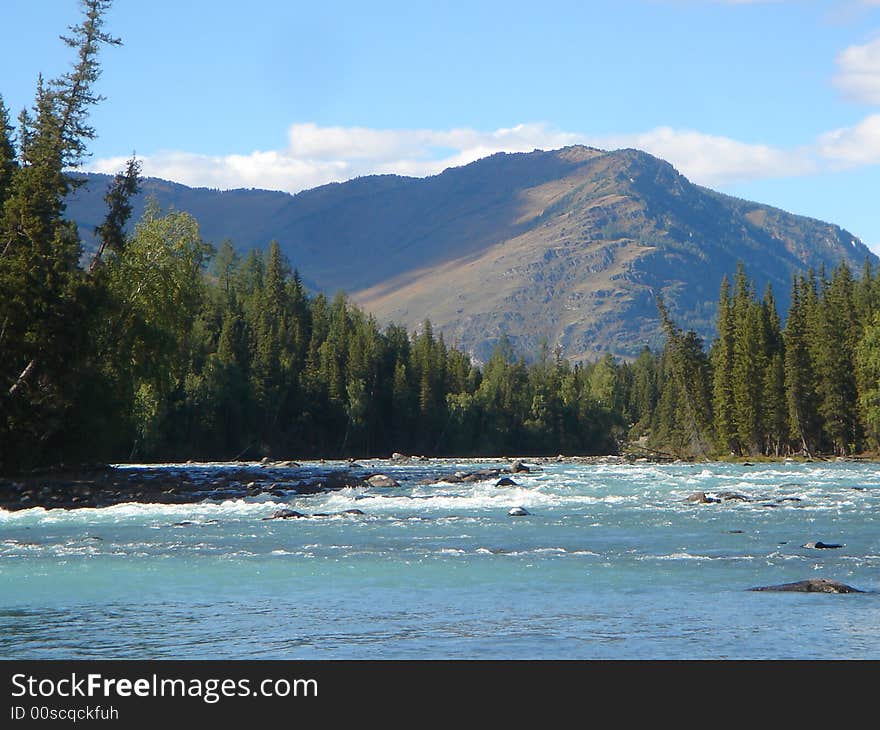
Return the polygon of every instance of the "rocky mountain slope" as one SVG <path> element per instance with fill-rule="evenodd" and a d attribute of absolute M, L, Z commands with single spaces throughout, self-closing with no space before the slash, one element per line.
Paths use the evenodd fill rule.
<path fill-rule="evenodd" d="M 340 289 L 382 321 L 398 321 L 415 330 L 426 317 L 451 342 L 484 360 L 503 333 L 524 353 L 534 352 L 544 338 L 572 358 L 592 358 L 606 351 L 630 357 L 645 344 L 661 344 L 655 299 L 661 293 L 678 322 L 711 337 L 720 280 L 742 259 L 760 292 L 769 281 L 784 314 L 793 273 L 809 267 L 832 267 L 845 259 L 857 273 L 871 252 L 851 234 L 837 226 L 723 195 L 693 184 L 664 161 L 637 150 L 604 151 L 579 146 L 553 151 L 495 155 L 429 178 L 371 176 L 312 189 L 296 195 L 256 190 L 221 191 L 191 188 L 154 179 L 147 180 L 134 208 L 139 216 L 145 195 L 155 194 L 162 206 L 189 211 L 199 219 L 204 237 L 216 244 L 228 237 L 242 251 L 277 240 L 309 286 L 332 293 Z M 102 195 L 109 178 L 95 175 L 70 203 L 69 211 L 86 238 L 100 221 Z"/>

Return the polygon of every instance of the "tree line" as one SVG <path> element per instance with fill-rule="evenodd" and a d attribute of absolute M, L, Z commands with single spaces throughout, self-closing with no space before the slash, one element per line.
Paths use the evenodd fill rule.
<path fill-rule="evenodd" d="M 880 440 L 880 278 L 867 260 L 860 278 L 855 278 L 844 261 L 831 272 L 811 270 L 793 277 L 790 307 L 783 327 L 770 286 L 759 298 L 741 263 L 731 284 L 726 276 L 722 281 L 718 307 L 717 335 L 707 352 L 693 331 L 684 336 L 660 307 L 668 342 L 661 359 L 668 360 L 672 380 L 666 387 L 680 393 L 671 412 L 659 405 L 651 430 L 651 441 L 671 447 L 678 453 L 753 456 L 836 454 L 847 455 L 877 448 Z"/>

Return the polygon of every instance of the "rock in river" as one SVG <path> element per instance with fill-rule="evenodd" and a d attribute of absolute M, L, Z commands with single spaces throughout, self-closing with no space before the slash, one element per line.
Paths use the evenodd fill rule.
<path fill-rule="evenodd" d="M 844 547 L 842 544 L 827 544 L 820 541 L 815 542 L 809 542 L 801 546 L 801 547 L 809 549 L 836 549 Z"/>
<path fill-rule="evenodd" d="M 862 591 L 846 584 L 826 578 L 814 578 L 801 581 L 776 585 L 751 588 L 748 590 L 755 591 L 796 592 L 810 593 L 811 592 L 840 594 L 851 593 L 864 593 Z"/>
<path fill-rule="evenodd" d="M 401 486 L 395 479 L 383 474 L 376 474 L 366 479 L 366 481 L 370 486 L 380 488 L 395 488 Z"/>
<path fill-rule="evenodd" d="M 707 496 L 705 492 L 699 491 L 701 492 L 695 492 L 688 496 L 684 501 L 688 502 L 701 504 L 718 503 L 722 500 L 714 497 Z"/>
<path fill-rule="evenodd" d="M 284 519 L 299 518 L 304 518 L 308 516 L 306 515 L 290 509 L 280 509 L 273 513 L 271 516 L 262 518 L 264 520 Z"/>
<path fill-rule="evenodd" d="M 512 507 L 508 512 L 508 516 L 527 516 L 531 514 L 525 508 L 521 507 Z"/>
<path fill-rule="evenodd" d="M 504 477 L 500 479 L 495 483 L 495 487 L 514 486 L 519 486 L 512 478 Z"/>

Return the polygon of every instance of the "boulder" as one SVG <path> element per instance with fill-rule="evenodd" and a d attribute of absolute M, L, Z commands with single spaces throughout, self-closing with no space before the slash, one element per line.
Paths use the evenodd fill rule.
<path fill-rule="evenodd" d="M 355 476 L 343 471 L 344 472 L 333 472 L 323 477 L 319 480 L 320 486 L 325 490 L 330 491 L 352 487 L 365 487 L 367 483 L 359 477 Z"/>
<path fill-rule="evenodd" d="M 366 479 L 366 481 L 371 487 L 384 488 L 395 488 L 400 486 L 399 482 L 389 476 L 382 474 L 376 474 Z"/>
<path fill-rule="evenodd" d="M 530 471 L 529 467 L 525 466 L 522 462 L 518 461 L 514 461 L 510 468 L 511 473 L 529 473 Z"/>
<path fill-rule="evenodd" d="M 507 477 L 503 477 L 496 482 L 495 485 L 496 487 L 515 486 L 519 485 L 512 479 Z"/>
<path fill-rule="evenodd" d="M 707 496 L 705 492 L 700 491 L 698 492 L 694 492 L 685 499 L 686 502 L 702 504 L 718 503 L 722 500 L 714 497 Z"/>
<path fill-rule="evenodd" d="M 750 588 L 751 591 L 796 592 L 809 593 L 832 593 L 836 594 L 857 593 L 864 593 L 862 591 L 846 584 L 826 578 L 814 578 L 801 581 L 776 585 Z"/>
<path fill-rule="evenodd" d="M 809 542 L 801 546 L 802 548 L 813 549 L 838 549 L 844 546 L 841 544 L 827 544 L 820 541 L 814 542 Z"/>
<path fill-rule="evenodd" d="M 508 512 L 508 516 L 527 516 L 531 514 L 525 508 L 521 507 L 512 507 Z"/>

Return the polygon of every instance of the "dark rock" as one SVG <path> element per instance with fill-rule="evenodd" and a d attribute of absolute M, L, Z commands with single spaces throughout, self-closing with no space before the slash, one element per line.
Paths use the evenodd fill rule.
<path fill-rule="evenodd" d="M 301 482 L 292 486 L 290 489 L 299 495 L 312 495 L 321 493 L 325 491 L 320 483 L 313 482 L 311 483 Z"/>
<path fill-rule="evenodd" d="M 531 514 L 525 508 L 521 507 L 512 507 L 508 512 L 508 516 L 528 516 Z"/>
<path fill-rule="evenodd" d="M 820 593 L 833 593 L 837 594 L 854 593 L 864 593 L 862 591 L 846 584 L 826 578 L 815 578 L 796 582 L 769 586 L 755 587 L 748 590 L 755 591 L 796 592 L 809 593 L 813 592 Z"/>
<path fill-rule="evenodd" d="M 495 485 L 496 487 L 515 486 L 519 486 L 514 480 L 507 477 L 503 477 L 496 482 Z"/>
<path fill-rule="evenodd" d="M 362 487 L 367 486 L 367 482 L 360 478 L 352 475 L 346 472 L 333 472 L 320 479 L 319 483 L 324 490 L 332 491 L 352 487 Z"/>
<path fill-rule="evenodd" d="M 820 541 L 814 542 L 809 542 L 801 546 L 801 547 L 809 549 L 838 549 L 844 547 L 842 544 L 827 544 Z"/>
<path fill-rule="evenodd" d="M 351 515 L 353 516 L 366 514 L 362 510 L 356 509 L 349 509 L 340 512 L 334 513 L 314 513 L 311 517 L 323 517 L 346 516 Z"/>
<path fill-rule="evenodd" d="M 686 502 L 702 504 L 721 503 L 720 499 L 713 497 L 707 496 L 705 492 L 694 492 L 685 499 Z"/>
<path fill-rule="evenodd" d="M 749 497 L 742 494 L 730 491 L 722 491 L 715 493 L 716 497 L 723 501 L 744 501 L 749 502 L 753 500 Z"/>
<path fill-rule="evenodd" d="M 270 516 L 262 518 L 264 520 L 285 519 L 300 518 L 308 517 L 304 514 L 290 509 L 282 509 L 275 512 Z"/>
<path fill-rule="evenodd" d="M 510 471 L 515 474 L 518 473 L 530 473 L 530 468 L 526 466 L 520 461 L 515 461 L 512 465 Z"/>

